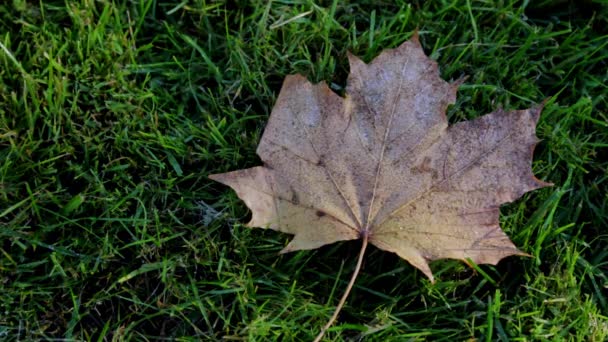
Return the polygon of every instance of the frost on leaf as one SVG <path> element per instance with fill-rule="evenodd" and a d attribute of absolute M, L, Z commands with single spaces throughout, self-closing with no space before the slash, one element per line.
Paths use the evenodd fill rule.
<path fill-rule="evenodd" d="M 397 48 L 385 51 L 369 64 L 349 54 L 350 71 L 345 98 L 338 96 L 325 84 L 312 84 L 300 75 L 287 76 L 256 151 L 265 165 L 209 177 L 233 188 L 253 213 L 248 226 L 268 228 L 295 235 L 282 252 L 311 249 L 338 241 L 366 238 L 378 248 L 398 254 L 433 280 L 428 262 L 439 258 L 470 259 L 476 263 L 494 264 L 504 257 L 521 253 L 499 227 L 499 206 L 518 198 L 527 191 L 550 185 L 535 178 L 531 168 L 534 147 L 538 141 L 534 130 L 542 106 L 524 110 L 508 111 L 499 110 L 472 120 L 448 126 L 445 110 L 455 101 L 458 82 L 450 84 L 440 78 L 436 62 L 426 57 L 416 36 Z"/>

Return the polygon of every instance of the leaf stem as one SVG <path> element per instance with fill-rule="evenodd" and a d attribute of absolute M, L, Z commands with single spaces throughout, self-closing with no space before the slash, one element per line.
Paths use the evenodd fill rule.
<path fill-rule="evenodd" d="M 365 252 L 368 242 L 368 234 L 366 230 L 361 233 L 362 240 L 362 244 L 357 263 L 354 272 L 351 277 L 350 281 L 331 318 L 321 330 L 317 337 L 315 338 L 314 342 L 319 342 L 322 338 L 327 330 L 334 322 L 337 318 L 348 297 L 358 275 L 360 270 Z"/>

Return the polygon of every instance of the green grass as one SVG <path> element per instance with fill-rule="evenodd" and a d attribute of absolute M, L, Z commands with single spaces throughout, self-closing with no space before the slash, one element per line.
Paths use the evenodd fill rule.
<path fill-rule="evenodd" d="M 368 61 L 385 49 L 397 46 L 418 29 L 424 50 L 437 61 L 446 80 L 469 76 L 448 113 L 451 123 L 473 118 L 497 108 L 526 108 L 547 99 L 536 133 L 542 140 L 535 152 L 534 174 L 556 186 L 535 191 L 502 209 L 501 224 L 514 243 L 532 258 L 511 257 L 494 266 L 480 265 L 476 271 L 457 261 L 437 261 L 431 265 L 438 281 L 434 285 L 399 257 L 371 247 L 351 296 L 326 340 L 411 341 L 602 341 L 608 339 L 608 8 L 599 1 L 417 1 L 410 3 L 276 1 L 207 1 L 120 0 L 38 1 L 12 0 L 0 5 L 0 340 L 140 341 L 159 340 L 311 340 L 331 315 L 355 265 L 359 242 L 339 243 L 316 250 L 277 256 L 290 237 L 276 232 L 244 228 L 249 211 L 230 189 L 205 178 L 212 174 L 261 164 L 254 152 L 285 75 L 301 72 L 314 81 L 325 81 L 342 94 L 348 69 L 345 56 L 348 50 Z"/>

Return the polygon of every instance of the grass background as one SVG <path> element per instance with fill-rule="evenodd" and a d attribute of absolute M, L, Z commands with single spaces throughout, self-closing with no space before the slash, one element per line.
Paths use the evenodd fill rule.
<path fill-rule="evenodd" d="M 245 229 L 248 210 L 229 189 L 207 179 L 206 175 L 258 165 L 255 149 L 285 75 L 301 72 L 314 81 L 326 81 L 341 94 L 349 68 L 345 57 L 348 50 L 368 61 L 385 49 L 397 46 L 418 29 L 424 50 L 438 61 L 444 79 L 469 76 L 448 113 L 451 123 L 473 118 L 499 107 L 522 109 L 548 99 L 536 132 L 542 140 L 535 152 L 534 174 L 557 185 L 533 192 L 502 209 L 501 224 L 514 243 L 533 258 L 510 257 L 495 267 L 483 265 L 474 271 L 457 261 L 439 261 L 431 264 L 438 280 L 435 285 L 395 255 L 370 248 L 357 283 L 337 323 L 326 336 L 327 340 L 405 341 L 511 340 L 518 341 L 600 341 L 608 339 L 608 200 L 608 122 L 607 113 L 608 9 L 602 1 L 420 1 L 406 2 L 216 1 L 110 0 L 47 1 L 11 0 L 0 4 L 0 339 L 8 341 L 45 339 L 108 341 L 195 340 L 311 340 L 330 316 L 355 265 L 359 242 L 339 243 L 316 250 L 277 256 L 290 237 L 276 232 Z"/>

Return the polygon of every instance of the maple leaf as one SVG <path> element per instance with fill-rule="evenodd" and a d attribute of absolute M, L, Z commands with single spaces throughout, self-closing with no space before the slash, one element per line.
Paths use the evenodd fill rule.
<path fill-rule="evenodd" d="M 508 111 L 498 110 L 475 119 L 449 126 L 445 113 L 447 106 L 454 103 L 459 82 L 449 83 L 440 78 L 437 63 L 425 55 L 416 34 L 396 49 L 385 50 L 368 65 L 349 53 L 350 74 L 348 78 L 345 98 L 338 96 L 324 83 L 312 84 L 300 75 L 287 75 L 256 152 L 265 165 L 209 177 L 232 187 L 252 211 L 252 218 L 247 226 L 268 228 L 295 235 L 283 252 L 311 249 L 339 241 L 361 239 L 363 243 L 355 273 L 336 312 L 318 339 L 337 315 L 356 277 L 368 242 L 381 249 L 395 253 L 423 272 L 431 281 L 435 280 L 427 262 L 443 258 L 470 260 L 478 264 L 495 264 L 505 256 L 526 254 L 516 248 L 499 226 L 499 205 L 516 199 L 528 191 L 550 185 L 535 178 L 531 169 L 534 146 L 538 143 L 534 129 L 543 105 L 524 110 Z"/>

